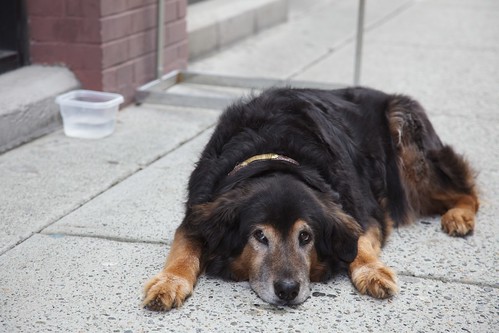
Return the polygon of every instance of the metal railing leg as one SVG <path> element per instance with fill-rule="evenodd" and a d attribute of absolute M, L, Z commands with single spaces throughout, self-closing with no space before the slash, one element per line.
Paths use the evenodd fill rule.
<path fill-rule="evenodd" d="M 363 36 L 364 30 L 364 24 L 365 4 L 365 0 L 359 0 L 358 18 L 357 22 L 356 45 L 355 57 L 354 72 L 354 76 L 353 81 L 356 86 L 360 84 L 361 67 L 362 57 Z"/>
<path fill-rule="evenodd" d="M 163 75 L 164 68 L 163 61 L 164 37 L 164 0 L 157 0 L 157 7 L 158 10 L 157 15 L 157 45 L 157 70 L 156 75 L 157 79 L 161 79 Z"/>

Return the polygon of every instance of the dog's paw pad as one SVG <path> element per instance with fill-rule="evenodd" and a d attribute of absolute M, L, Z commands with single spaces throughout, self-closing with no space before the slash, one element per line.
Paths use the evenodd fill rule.
<path fill-rule="evenodd" d="M 192 294 L 193 286 L 187 279 L 168 273 L 160 273 L 147 282 L 145 289 L 145 297 L 143 303 L 145 308 L 156 311 L 164 311 L 169 310 L 174 307 L 180 307 L 188 296 Z"/>
<path fill-rule="evenodd" d="M 475 222 L 474 218 L 475 216 L 474 212 L 468 209 L 458 208 L 453 208 L 448 211 L 442 216 L 441 223 L 442 229 L 448 234 L 452 236 L 464 236 L 473 231 Z"/>
<path fill-rule="evenodd" d="M 376 298 L 387 298 L 396 294 L 398 290 L 396 275 L 392 269 L 384 265 L 380 262 L 374 262 L 359 267 L 352 272 L 352 282 L 359 291 L 361 293 L 370 295 Z"/>

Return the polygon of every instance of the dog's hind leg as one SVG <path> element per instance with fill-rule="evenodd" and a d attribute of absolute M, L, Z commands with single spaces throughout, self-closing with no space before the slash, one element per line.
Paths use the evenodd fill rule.
<path fill-rule="evenodd" d="M 468 164 L 461 156 L 456 154 L 449 146 L 445 146 L 437 151 L 433 151 L 428 154 L 428 158 L 433 168 L 435 177 L 432 192 L 432 198 L 443 207 L 441 222 L 442 229 L 451 236 L 464 236 L 473 231 L 475 223 L 475 216 L 479 206 L 479 201 L 474 180 L 474 176 Z"/>
<path fill-rule="evenodd" d="M 193 289 L 201 270 L 200 267 L 201 247 L 199 243 L 186 237 L 184 233 L 181 229 L 177 229 L 170 252 L 165 265 L 162 271 L 146 283 L 145 288 L 145 297 L 143 303 L 146 308 L 157 311 L 168 310 L 172 308 L 181 306 L 187 297 L 192 294 Z"/>
<path fill-rule="evenodd" d="M 378 227 L 372 226 L 358 239 L 358 253 L 355 259 L 349 266 L 349 272 L 352 282 L 359 292 L 363 294 L 368 294 L 377 298 L 386 298 L 396 294 L 398 290 L 396 275 L 394 271 L 379 260 L 379 256 L 381 251 L 381 232 Z"/>
<path fill-rule="evenodd" d="M 440 140 L 421 105 L 407 96 L 392 96 L 387 110 L 390 132 L 399 157 L 399 169 L 413 212 L 415 216 L 438 214 L 442 214 L 441 225 L 443 230 L 451 236 L 463 236 L 471 232 L 474 228 L 474 220 L 479 204 L 473 172 L 463 157 L 455 153 L 451 147 L 443 144 Z"/>
<path fill-rule="evenodd" d="M 451 236 L 464 236 L 473 231 L 475 223 L 475 216 L 478 205 L 476 199 L 470 196 L 462 196 L 454 201 L 454 206 L 443 215 L 441 219 L 441 225 L 443 230 Z"/>

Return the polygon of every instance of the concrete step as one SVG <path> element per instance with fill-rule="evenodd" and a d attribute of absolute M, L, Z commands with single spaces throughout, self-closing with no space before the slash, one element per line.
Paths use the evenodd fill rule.
<path fill-rule="evenodd" d="M 56 96 L 67 91 L 78 88 L 80 84 L 72 73 L 66 68 L 41 66 L 35 65 L 26 67 L 4 74 L 0 76 L 0 153 L 1 153 L 48 133 L 61 126 L 61 122 L 58 107 L 55 103 Z"/>
<path fill-rule="evenodd" d="M 288 0 L 210 0 L 189 5 L 187 17 L 189 40 L 189 53 L 190 59 L 196 58 L 208 53 L 219 49 L 236 41 L 257 33 L 265 29 L 286 21 L 288 16 Z"/>

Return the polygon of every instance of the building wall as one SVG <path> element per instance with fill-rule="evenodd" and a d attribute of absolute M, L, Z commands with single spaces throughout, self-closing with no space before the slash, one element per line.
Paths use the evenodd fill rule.
<path fill-rule="evenodd" d="M 155 78 L 156 70 L 157 0 L 27 0 L 31 61 L 40 64 L 64 64 L 75 73 L 85 89 L 99 90 L 122 93 L 128 102 L 132 100 L 137 87 Z M 165 11 L 164 72 L 187 67 L 188 50 L 186 20 L 187 0 L 165 0 Z"/>

